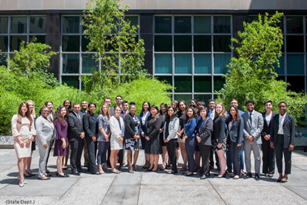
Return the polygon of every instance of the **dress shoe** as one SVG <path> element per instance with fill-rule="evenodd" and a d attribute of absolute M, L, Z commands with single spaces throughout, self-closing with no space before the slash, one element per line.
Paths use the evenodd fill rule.
<path fill-rule="evenodd" d="M 129 174 L 130 173 L 134 173 L 132 166 L 129 166 L 128 169 Z"/>
<path fill-rule="evenodd" d="M 115 169 L 111 172 L 117 174 L 118 174 L 122 172 L 116 169 Z"/>
<path fill-rule="evenodd" d="M 177 174 L 178 172 L 179 171 L 175 171 L 171 172 L 171 174 Z"/>
<path fill-rule="evenodd" d="M 96 173 L 92 173 L 90 174 L 97 175 L 101 175 L 103 173 L 97 172 Z"/>
<path fill-rule="evenodd" d="M 244 178 L 245 179 L 252 178 L 252 173 L 247 173 Z"/>
<path fill-rule="evenodd" d="M 80 176 L 80 173 L 76 171 L 77 172 L 72 172 L 71 174 L 73 175 Z"/>
<path fill-rule="evenodd" d="M 149 169 L 149 168 L 145 171 L 149 171 L 148 172 L 153 170 L 153 168 Z"/>
<path fill-rule="evenodd" d="M 281 183 L 286 183 L 288 181 L 288 177 L 285 178 L 285 177 L 281 179 Z"/>
<path fill-rule="evenodd" d="M 259 181 L 260 177 L 259 174 L 255 174 L 255 180 L 258 181 Z"/>
<path fill-rule="evenodd" d="M 87 172 L 83 169 L 77 169 L 78 172 Z"/>
<path fill-rule="evenodd" d="M 200 176 L 200 179 L 206 179 L 207 178 L 205 174 L 204 174 Z"/>
<path fill-rule="evenodd" d="M 237 179 L 241 178 L 240 177 L 239 175 L 236 175 L 232 178 Z"/>
<path fill-rule="evenodd" d="M 68 175 L 64 173 L 62 174 L 56 173 L 56 176 L 61 177 L 70 177 Z"/>

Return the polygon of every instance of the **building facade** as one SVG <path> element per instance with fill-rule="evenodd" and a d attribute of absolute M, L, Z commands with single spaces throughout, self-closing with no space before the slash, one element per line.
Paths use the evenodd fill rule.
<path fill-rule="evenodd" d="M 307 50 L 307 0 L 219 0 L 213 1 L 201 0 L 122 0 L 131 6 L 127 14 L 132 23 L 141 25 L 137 36 L 145 41 L 145 69 L 161 80 L 165 80 L 175 87 L 171 94 L 174 100 L 188 100 L 192 98 L 205 101 L 216 97 L 215 91 L 219 90 L 223 85 L 224 81 L 223 75 L 227 72 L 227 65 L 233 54 L 229 47 L 232 37 L 237 37 L 237 32 L 243 29 L 243 21 L 250 22 L 257 19 L 257 14 L 267 12 L 273 14 L 277 11 L 285 13 L 281 25 L 284 36 L 283 54 L 280 60 L 280 67 L 275 69 L 281 79 L 290 83 L 290 89 L 296 91 L 306 91 L 307 87 Z M 0 53 L 9 58 L 13 56 L 13 51 L 17 49 L 21 41 L 31 41 L 35 36 L 38 42 L 46 43 L 59 53 L 51 59 L 50 71 L 63 83 L 82 89 L 81 75 L 88 75 L 93 67 L 101 69 L 101 63 L 92 59 L 93 53 L 85 51 L 88 40 L 84 38 L 83 29 L 80 23 L 87 0 L 0 0 Z M 1 58 L 0 64 L 6 65 L 5 58 Z"/>

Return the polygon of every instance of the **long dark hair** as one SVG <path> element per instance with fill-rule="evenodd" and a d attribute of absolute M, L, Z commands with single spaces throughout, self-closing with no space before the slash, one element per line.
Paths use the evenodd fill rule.
<path fill-rule="evenodd" d="M 178 105 L 179 111 L 182 112 L 180 108 L 180 104 L 183 103 L 185 106 L 185 113 L 187 111 L 188 107 L 187 103 L 185 102 L 187 101 L 181 100 Z"/>
<path fill-rule="evenodd" d="M 229 114 L 228 121 L 229 122 L 233 120 L 235 121 L 239 120 L 240 116 L 238 109 L 236 106 L 231 106 L 229 110 Z M 235 118 L 233 119 L 232 115 L 230 113 L 231 108 L 235 108 L 236 114 L 235 113 Z"/>
<path fill-rule="evenodd" d="M 67 107 L 68 111 L 71 110 L 71 104 L 72 104 L 70 100 L 68 99 L 66 99 L 65 101 L 64 99 L 63 106 L 65 106 L 65 102 L 68 101 L 70 104 L 68 108 Z"/>
<path fill-rule="evenodd" d="M 143 107 L 146 102 L 148 105 L 148 110 L 150 113 L 150 107 L 151 109 L 150 104 L 148 101 L 145 101 L 144 103 L 143 101 L 141 113 L 142 113 L 144 112 L 144 108 Z"/>
<path fill-rule="evenodd" d="M 169 106 L 171 107 L 168 107 L 166 114 L 166 117 L 165 119 L 168 123 L 168 121 L 172 121 L 176 116 L 176 110 L 173 106 Z M 173 109 L 174 113 L 171 118 L 168 113 L 168 111 L 171 109 Z"/>
<path fill-rule="evenodd" d="M 161 103 L 160 106 L 160 114 L 163 115 L 162 111 L 161 106 L 165 106 L 166 108 L 166 113 L 164 114 L 166 114 L 168 109 L 168 105 L 165 103 Z"/>
<path fill-rule="evenodd" d="M 21 109 L 23 105 L 26 105 L 27 109 L 27 113 L 26 111 L 25 115 L 28 119 L 30 122 L 30 127 L 32 126 L 33 120 L 31 116 L 30 109 L 29 111 L 29 106 L 27 102 L 22 102 L 19 106 L 18 110 L 17 121 L 17 122 L 21 124 L 22 122 L 22 117 L 23 117 Z"/>
<path fill-rule="evenodd" d="M 55 113 L 54 122 L 59 121 L 63 126 L 67 121 L 68 109 L 63 105 L 62 105 L 58 107 Z M 61 112 L 61 111 L 64 107 L 66 111 L 66 113 L 64 117 L 62 117 Z"/>
<path fill-rule="evenodd" d="M 197 122 L 197 116 L 198 116 L 196 111 L 195 108 L 191 107 L 189 107 L 185 113 L 186 117 L 185 124 L 189 122 L 191 122 L 189 121 L 193 118 L 195 118 Z M 187 116 L 189 115 L 187 114 L 189 109 L 191 109 L 193 111 L 193 115 L 191 117 Z"/>
<path fill-rule="evenodd" d="M 157 110 L 157 114 L 155 116 L 153 121 L 154 125 L 156 125 L 156 121 L 158 120 L 161 115 L 160 115 L 158 106 L 156 105 L 152 105 L 149 110 L 150 112 L 151 108 L 155 108 Z M 150 115 L 151 117 L 151 114 Z"/>

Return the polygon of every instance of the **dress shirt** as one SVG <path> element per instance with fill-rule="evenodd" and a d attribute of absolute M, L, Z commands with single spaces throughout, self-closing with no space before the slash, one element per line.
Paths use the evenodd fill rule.
<path fill-rule="evenodd" d="M 279 135 L 283 135 L 284 133 L 283 126 L 286 115 L 286 112 L 282 117 L 279 113 L 279 126 L 278 133 Z"/>
<path fill-rule="evenodd" d="M 269 126 L 271 119 L 272 115 L 272 111 L 269 115 L 265 114 L 265 119 L 268 126 Z"/>
<path fill-rule="evenodd" d="M 209 117 L 213 120 L 214 120 L 215 114 L 215 110 L 211 111 L 209 108 Z"/>
<path fill-rule="evenodd" d="M 147 113 L 143 112 L 143 116 L 141 120 L 142 120 L 142 125 L 145 125 L 145 122 L 147 117 L 150 113 L 148 110 Z"/>

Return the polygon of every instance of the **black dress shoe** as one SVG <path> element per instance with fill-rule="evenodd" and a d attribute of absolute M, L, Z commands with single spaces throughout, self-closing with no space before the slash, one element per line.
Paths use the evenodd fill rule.
<path fill-rule="evenodd" d="M 252 173 L 247 173 L 244 178 L 245 179 L 252 178 Z"/>
<path fill-rule="evenodd" d="M 255 174 L 255 180 L 258 181 L 259 181 L 260 177 L 259 174 Z"/>
<path fill-rule="evenodd" d="M 78 172 L 87 172 L 83 169 L 77 169 Z"/>
<path fill-rule="evenodd" d="M 72 172 L 71 174 L 73 175 L 80 176 L 80 173 L 78 172 Z"/>
<path fill-rule="evenodd" d="M 97 173 L 91 173 L 94 175 L 101 175 L 101 173 L 99 172 L 95 172 Z"/>
<path fill-rule="evenodd" d="M 207 178 L 205 174 L 201 175 L 200 179 L 206 179 Z"/>
<path fill-rule="evenodd" d="M 148 172 L 153 170 L 153 168 L 145 170 L 148 171 Z"/>
<path fill-rule="evenodd" d="M 69 177 L 67 174 L 63 173 L 63 175 L 61 175 L 57 173 L 56 172 L 56 176 L 61 177 Z"/>
<path fill-rule="evenodd" d="M 179 172 L 177 171 L 173 171 L 175 172 L 171 172 L 171 174 L 177 174 Z"/>

